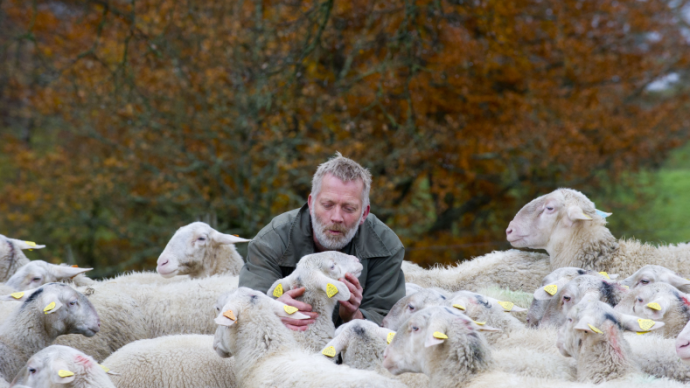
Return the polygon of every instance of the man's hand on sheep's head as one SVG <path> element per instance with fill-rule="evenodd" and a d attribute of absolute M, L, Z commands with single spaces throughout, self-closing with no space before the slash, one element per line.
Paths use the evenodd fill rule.
<path fill-rule="evenodd" d="M 338 279 L 345 284 L 346 284 L 351 294 L 350 300 L 344 301 L 340 301 L 339 314 L 341 318 L 344 322 L 348 322 L 354 319 L 364 319 L 362 312 L 359 309 L 362 299 L 362 294 L 363 290 L 357 277 L 349 273 L 346 273 L 344 278 Z"/>
<path fill-rule="evenodd" d="M 312 305 L 293 299 L 304 294 L 306 288 L 303 287 L 287 291 L 281 296 L 277 300 L 287 305 L 292 306 L 298 309 L 300 313 L 310 316 L 312 318 L 301 320 L 284 317 L 280 317 L 281 321 L 290 329 L 296 331 L 306 331 L 310 325 L 314 323 L 319 314 L 315 312 L 312 312 Z"/>

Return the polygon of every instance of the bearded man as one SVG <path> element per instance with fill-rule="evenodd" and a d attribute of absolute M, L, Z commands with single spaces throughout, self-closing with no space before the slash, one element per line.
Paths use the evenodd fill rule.
<path fill-rule="evenodd" d="M 337 153 L 335 157 L 319 166 L 312 180 L 312 189 L 306 205 L 277 216 L 259 232 L 249 245 L 245 264 L 240 273 L 239 286 L 251 288 L 265 293 L 275 281 L 291 274 L 302 256 L 318 252 L 333 250 L 356 256 L 363 265 L 362 273 L 358 278 L 348 273 L 341 281 L 347 285 L 352 297 L 347 301 L 340 301 L 332 315 L 336 326 L 354 319 L 367 319 L 379 324 L 395 302 L 405 295 L 405 281 L 401 266 L 404 255 L 404 248 L 400 240 L 394 232 L 370 212 L 369 194 L 371 185 L 371 173 L 356 162 Z M 293 330 L 306 330 L 317 316 L 310 305 L 293 299 L 304 293 L 304 287 L 286 292 L 277 300 L 295 307 L 313 319 L 300 320 L 281 318 L 286 326 Z"/>

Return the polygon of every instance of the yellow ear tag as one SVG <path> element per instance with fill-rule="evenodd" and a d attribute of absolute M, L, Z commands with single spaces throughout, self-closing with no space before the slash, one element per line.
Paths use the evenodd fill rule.
<path fill-rule="evenodd" d="M 558 288 L 557 285 L 553 284 L 551 284 L 543 287 L 544 291 L 553 296 L 557 292 Z"/>
<path fill-rule="evenodd" d="M 649 331 L 640 331 L 635 333 L 638 335 L 641 335 L 649 333 Z"/>
<path fill-rule="evenodd" d="M 73 376 L 74 376 L 74 373 L 70 371 L 66 370 L 59 370 L 58 372 L 58 376 L 62 378 Z"/>
<path fill-rule="evenodd" d="M 223 313 L 223 316 L 234 321 L 238 320 L 237 319 L 234 315 L 232 311 L 233 310 L 228 310 Z"/>
<path fill-rule="evenodd" d="M 34 242 L 30 241 L 24 241 L 26 244 L 32 247 L 36 247 L 38 245 Z M 33 249 L 29 249 L 29 251 L 33 251 Z"/>
<path fill-rule="evenodd" d="M 108 372 L 111 370 L 103 365 L 99 364 L 99 366 L 103 371 L 107 373 Z"/>
<path fill-rule="evenodd" d="M 328 357 L 330 357 L 332 358 L 336 356 L 336 352 L 334 347 L 333 346 L 329 346 L 322 351 L 322 354 Z"/>
<path fill-rule="evenodd" d="M 505 311 L 510 312 L 514 306 L 514 303 L 507 301 L 499 301 L 498 304 L 502 307 L 503 307 Z"/>
<path fill-rule="evenodd" d="M 599 274 L 610 280 L 610 278 L 608 274 L 606 273 L 608 272 L 601 271 L 603 272 L 599 272 Z"/>
<path fill-rule="evenodd" d="M 652 302 L 645 305 L 651 309 L 659 311 L 661 310 L 661 306 L 657 303 L 656 302 Z"/>
<path fill-rule="evenodd" d="M 465 311 L 465 307 L 459 304 L 454 304 L 451 306 L 457 309 Z"/>
<path fill-rule="evenodd" d="M 331 298 L 336 295 L 339 291 L 338 291 L 337 287 L 332 284 L 328 283 L 327 285 L 327 289 L 326 291 L 329 298 Z"/>
<path fill-rule="evenodd" d="M 588 324 L 589 328 L 594 332 L 599 334 L 603 334 L 603 332 L 599 329 L 590 324 Z"/>
<path fill-rule="evenodd" d="M 15 299 L 19 299 L 23 297 L 24 296 L 24 292 L 14 292 L 16 293 L 11 293 L 10 296 Z"/>
<path fill-rule="evenodd" d="M 54 309 L 56 305 L 55 302 L 52 302 L 46 306 L 43 310 L 45 314 L 48 314 L 48 312 Z"/>
<path fill-rule="evenodd" d="M 73 265 L 70 267 L 75 268 L 79 268 L 78 265 Z"/>
<path fill-rule="evenodd" d="M 396 333 L 394 332 L 390 332 L 389 334 L 388 332 L 387 339 L 387 344 L 390 344 L 394 337 Z"/>
<path fill-rule="evenodd" d="M 648 319 L 638 319 L 638 323 L 640 327 L 643 331 L 649 331 L 655 324 L 656 323 L 652 320 Z"/>
<path fill-rule="evenodd" d="M 472 321 L 476 324 L 482 326 L 486 324 L 486 322 L 474 321 Z"/>
<path fill-rule="evenodd" d="M 448 339 L 448 336 L 443 333 L 437 331 L 433 333 L 433 337 L 439 339 Z"/>
<path fill-rule="evenodd" d="M 299 310 L 295 307 L 286 305 L 284 307 L 285 312 L 290 315 L 298 311 Z"/>
<path fill-rule="evenodd" d="M 277 284 L 279 285 L 274 289 L 273 296 L 277 298 L 283 295 L 284 291 L 283 292 L 282 282 L 281 284 Z"/>
<path fill-rule="evenodd" d="M 625 285 L 623 285 L 624 288 L 629 289 L 629 286 Z"/>

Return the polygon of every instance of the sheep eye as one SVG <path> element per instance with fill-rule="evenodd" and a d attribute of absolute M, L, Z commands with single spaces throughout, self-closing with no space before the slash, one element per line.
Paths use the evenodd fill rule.
<path fill-rule="evenodd" d="M 206 238 L 202 236 L 203 237 L 200 237 L 199 236 L 198 241 L 205 241 L 206 239 Z"/>
<path fill-rule="evenodd" d="M 572 318 L 568 318 L 568 321 L 571 322 L 573 321 Z"/>
<path fill-rule="evenodd" d="M 412 330 L 416 332 L 417 330 L 418 332 L 419 328 L 415 326 L 412 326 Z"/>
<path fill-rule="evenodd" d="M 648 284 L 650 282 L 647 280 L 643 280 L 645 279 L 641 280 L 640 279 L 640 283 L 644 284 Z"/>
<path fill-rule="evenodd" d="M 567 296 L 563 296 L 563 300 L 566 301 L 570 301 L 571 299 L 571 297 Z"/>
<path fill-rule="evenodd" d="M 643 299 L 641 298 L 637 298 L 637 301 L 641 303 L 643 302 Z"/>
<path fill-rule="evenodd" d="M 75 301 L 70 301 L 69 304 L 71 306 L 73 306 L 77 304 L 77 303 L 76 299 Z"/>
<path fill-rule="evenodd" d="M 31 280 L 35 281 L 39 281 L 42 279 L 39 277 L 35 277 Z"/>
<path fill-rule="evenodd" d="M 552 207 L 546 207 L 546 210 L 548 211 L 552 211 L 555 209 Z"/>
<path fill-rule="evenodd" d="M 410 304 L 408 304 L 408 305 L 409 310 L 413 310 L 416 308 Z"/>
<path fill-rule="evenodd" d="M 29 373 L 33 374 L 36 373 L 36 369 L 34 368 L 29 368 Z"/>

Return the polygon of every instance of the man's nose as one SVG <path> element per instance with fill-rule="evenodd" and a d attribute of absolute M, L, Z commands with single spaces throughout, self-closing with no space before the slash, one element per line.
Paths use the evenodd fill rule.
<path fill-rule="evenodd" d="M 342 216 L 342 210 L 340 207 L 336 207 L 332 213 L 331 214 L 331 221 L 335 223 L 342 223 L 344 220 Z"/>

